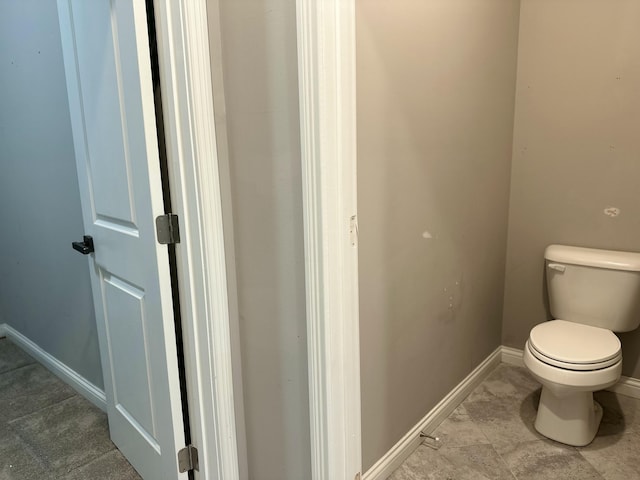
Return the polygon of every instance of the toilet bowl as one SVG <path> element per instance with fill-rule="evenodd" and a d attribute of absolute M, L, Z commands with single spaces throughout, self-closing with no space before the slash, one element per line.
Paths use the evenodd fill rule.
<path fill-rule="evenodd" d="M 621 343 L 613 332 L 628 332 L 640 326 L 640 253 L 603 250 L 559 245 L 550 245 L 545 251 L 546 273 L 550 310 L 554 319 L 535 326 L 531 331 L 524 349 L 524 362 L 530 373 L 543 385 L 534 428 L 546 437 L 568 445 L 581 446 L 589 444 L 596 435 L 602 416 L 602 407 L 593 401 L 593 392 L 607 388 L 619 380 L 622 369 Z"/>
<path fill-rule="evenodd" d="M 546 437 L 569 445 L 582 446 L 589 444 L 595 436 L 602 417 L 602 409 L 593 399 L 593 392 L 604 389 L 616 383 L 620 378 L 622 367 L 621 345 L 618 339 L 610 330 L 558 320 L 554 320 L 534 327 L 526 344 L 524 354 L 524 363 L 531 373 L 543 386 L 535 424 L 536 430 Z"/>

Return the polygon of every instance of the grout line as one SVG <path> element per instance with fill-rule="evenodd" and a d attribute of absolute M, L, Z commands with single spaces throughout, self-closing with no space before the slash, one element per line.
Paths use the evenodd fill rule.
<path fill-rule="evenodd" d="M 13 418 L 5 423 L 10 424 L 19 420 L 25 419 L 25 418 L 35 414 L 40 413 L 44 411 L 59 405 L 70 400 L 75 397 L 83 398 L 75 392 L 73 392 L 70 396 L 51 404 L 30 412 L 24 415 L 17 417 Z"/>
<path fill-rule="evenodd" d="M 4 376 L 6 374 L 12 373 L 25 368 L 39 363 L 37 361 L 33 361 L 35 362 L 11 368 L 10 370 L 5 370 L 7 371 L 0 372 L 0 377 Z"/>
<path fill-rule="evenodd" d="M 507 470 L 511 473 L 512 477 L 516 480 L 518 480 L 518 478 L 516 474 L 509 466 L 504 458 L 498 451 L 496 447 L 493 443 L 490 443 L 491 447 L 498 457 L 503 463 Z"/>
<path fill-rule="evenodd" d="M 56 473 L 57 478 L 61 478 L 70 474 L 101 459 L 106 456 L 113 453 L 115 449 L 118 450 L 116 446 L 112 443 L 113 448 L 96 457 L 91 459 L 86 462 L 76 466 L 70 470 L 66 471 L 63 470 L 62 466 Z"/>
<path fill-rule="evenodd" d="M 589 459 L 582 455 L 582 453 L 580 450 L 576 449 L 581 458 L 587 462 L 600 476 L 603 480 L 606 478 L 604 473 L 599 470 L 595 464 L 589 461 Z"/>
<path fill-rule="evenodd" d="M 18 440 L 18 446 L 22 447 L 29 455 L 42 469 L 44 471 L 51 468 L 48 461 L 42 455 L 38 454 L 37 449 L 32 445 L 21 435 L 22 431 L 13 427 L 7 421 L 7 425 L 10 430 Z"/>
<path fill-rule="evenodd" d="M 47 410 L 54 408 L 77 397 L 82 401 L 94 408 L 97 409 L 93 404 L 74 391 L 71 396 L 63 399 L 57 402 L 6 422 L 11 430 L 26 447 L 31 456 L 35 458 L 36 460 L 45 471 L 48 470 L 54 473 L 56 479 L 60 479 L 74 471 L 99 459 L 117 449 L 117 447 L 111 442 L 112 448 L 97 457 L 90 459 L 86 462 L 76 466 L 70 470 L 66 470 L 64 465 L 55 470 L 44 453 L 40 453 L 29 443 L 27 438 L 23 434 L 23 430 L 12 424 L 33 415 L 41 414 Z M 47 372 L 51 377 L 56 378 L 53 374 Z M 107 416 L 103 411 L 98 413 Z"/>

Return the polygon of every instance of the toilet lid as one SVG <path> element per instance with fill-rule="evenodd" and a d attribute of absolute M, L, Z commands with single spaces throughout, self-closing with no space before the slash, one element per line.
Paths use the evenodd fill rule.
<path fill-rule="evenodd" d="M 532 347 L 540 353 L 549 358 L 563 363 L 589 365 L 606 362 L 620 356 L 621 346 L 619 339 L 609 330 L 562 320 L 553 320 L 538 325 L 531 330 L 529 340 Z"/>

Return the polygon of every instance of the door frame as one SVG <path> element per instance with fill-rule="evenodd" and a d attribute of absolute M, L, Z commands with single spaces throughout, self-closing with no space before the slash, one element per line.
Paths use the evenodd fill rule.
<path fill-rule="evenodd" d="M 213 97 L 206 0 L 154 0 L 165 132 L 173 212 L 180 217 L 181 241 L 176 246 L 179 291 L 184 338 L 186 374 L 192 443 L 198 450 L 200 467 L 194 476 L 201 479 L 239 479 L 239 462 L 247 462 L 239 454 L 238 437 L 244 438 L 243 432 L 237 432 L 237 417 L 243 413 L 235 410 L 233 374 L 240 375 L 240 367 L 232 350 L 232 344 L 223 222 L 222 202 Z"/>
<path fill-rule="evenodd" d="M 297 0 L 297 30 L 302 160 L 308 352 L 312 473 L 314 480 L 335 479 L 359 480 L 361 476 L 361 430 L 358 265 L 356 126 L 355 0 Z"/>

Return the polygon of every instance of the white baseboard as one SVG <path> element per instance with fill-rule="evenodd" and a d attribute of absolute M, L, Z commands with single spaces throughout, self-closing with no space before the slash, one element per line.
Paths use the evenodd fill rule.
<path fill-rule="evenodd" d="M 97 387 L 72 369 L 48 353 L 32 341 L 10 326 L 6 324 L 0 324 L 0 337 L 5 336 L 15 344 L 37 360 L 55 375 L 73 388 L 81 395 L 101 410 L 106 411 L 106 399 L 104 391 Z"/>
<path fill-rule="evenodd" d="M 375 464 L 364 474 L 363 480 L 386 480 L 421 443 L 420 432 L 430 433 L 434 431 L 459 405 L 501 362 L 502 347 L 499 347 L 491 354 L 459 384 L 420 421 L 392 448 Z"/>
<path fill-rule="evenodd" d="M 501 349 L 501 361 L 504 363 L 516 366 L 524 367 L 523 356 L 523 350 L 510 347 L 502 346 Z"/>
<path fill-rule="evenodd" d="M 637 399 L 640 399 L 640 380 L 635 378 L 622 376 L 617 384 L 607 389 L 607 390 L 627 396 Z"/>
<path fill-rule="evenodd" d="M 635 378 L 622 376 L 618 382 L 607 390 L 637 399 L 640 399 L 640 380 Z M 523 359 L 523 350 L 504 346 L 501 347 L 502 353 L 502 362 L 513 365 L 524 366 Z"/>

